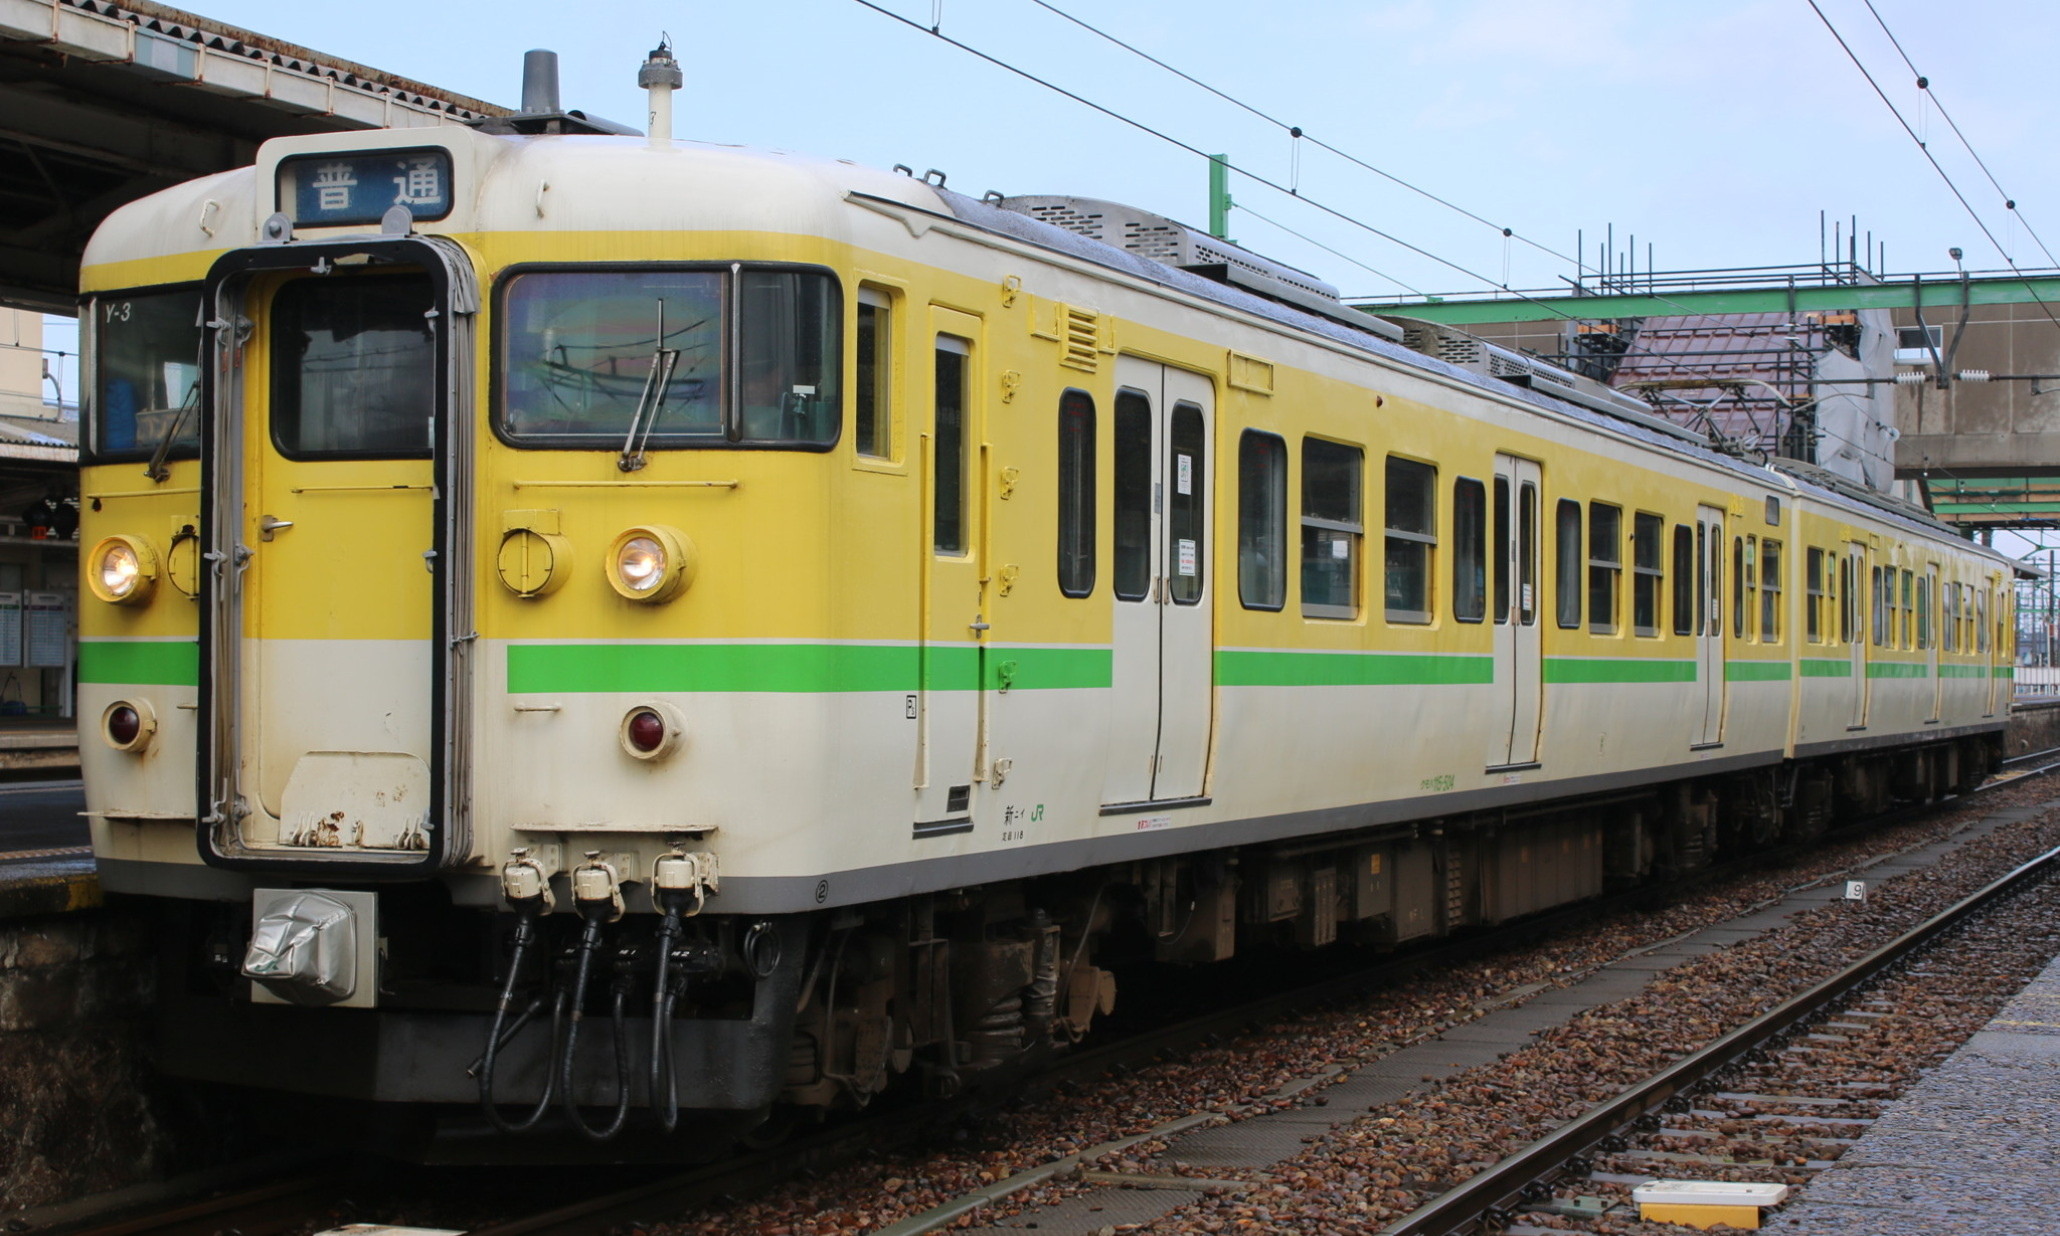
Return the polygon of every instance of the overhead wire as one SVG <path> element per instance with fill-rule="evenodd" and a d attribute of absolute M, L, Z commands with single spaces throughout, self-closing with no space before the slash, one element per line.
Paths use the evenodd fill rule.
<path fill-rule="evenodd" d="M 2052 307 L 2031 288 L 2029 280 L 2005 246 L 2001 243 L 1958 185 L 1888 96 L 1886 92 L 1816 0 L 1806 0 L 1821 22 L 1891 113 L 1972 220 L 2014 273 L 2025 281 L 2026 292 L 2059 330 L 2060 317 L 2056 317 Z"/>
<path fill-rule="evenodd" d="M 2011 212 L 2053 265 L 2060 267 L 2060 263 L 2024 215 L 2013 196 L 2008 193 L 1948 112 L 1926 75 L 1919 70 L 1871 0 L 1862 0 L 1915 79 L 1918 87 L 1927 97 L 1972 159 L 2004 202 L 2005 209 Z"/>
<path fill-rule="evenodd" d="M 1212 160 L 1262 186 L 1306 204 L 1324 214 L 1529 304 L 1567 322 L 1578 322 L 1586 319 L 1489 277 L 1355 217 L 1280 182 L 1206 151 L 1165 131 L 1095 101 L 1043 77 L 883 6 L 875 0 L 854 0 L 858 4 L 906 26 L 928 34 L 961 51 L 1204 160 Z M 1682 316 L 1720 322 L 1717 316 L 1694 309 L 1655 292 L 1646 292 L 1648 299 L 1680 309 Z"/>
<path fill-rule="evenodd" d="M 1369 265 L 1247 206 L 1239 206 L 1242 212 L 1341 260 L 1406 289 L 1413 294 L 1421 296 L 1426 294 L 1397 277 Z"/>
<path fill-rule="evenodd" d="M 1503 239 L 1504 278 L 1498 282 L 1477 274 L 1470 275 L 1488 285 L 1522 297 L 1509 286 L 1509 245 L 1516 240 L 1543 253 L 1576 266 L 1577 274 L 1586 275 L 1585 263 L 1581 256 L 1568 256 L 1493 221 L 1308 134 L 1302 127 L 1293 125 L 1060 8 L 1046 0 L 1032 0 L 1042 8 L 1226 102 L 1287 132 L 1295 140 L 1292 183 L 1287 191 L 1290 196 L 1309 200 L 1299 192 L 1299 144 L 1307 140 L 1321 149 L 1497 232 Z M 1641 293 L 1652 301 L 1681 310 L 1681 316 L 1700 318 L 1727 328 L 1729 324 L 1716 316 L 1691 307 L 1650 289 Z M 1373 272 L 1420 296 L 1425 294 L 1377 271 Z M 1365 269 L 1373 269 L 1326 247 L 1327 251 Z M 1248 206 L 1240 205 L 1237 209 L 1256 215 Z M 1289 232 L 1310 243 L 1318 244 L 1297 233 Z M 1562 312 L 1561 317 L 1581 320 Z"/>
<path fill-rule="evenodd" d="M 1307 141 L 1319 148 L 1417 195 L 1493 229 L 1507 239 L 1513 239 L 1555 258 L 1582 267 L 1582 259 L 1566 255 L 1490 220 L 1468 209 L 1313 136 L 1305 130 L 1244 101 L 1045 0 L 1032 0 L 1040 7 L 1240 109 L 1283 130 L 1299 141 Z"/>

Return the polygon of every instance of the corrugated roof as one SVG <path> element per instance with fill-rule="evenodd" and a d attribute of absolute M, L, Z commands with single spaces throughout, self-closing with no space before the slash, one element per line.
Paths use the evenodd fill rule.
<path fill-rule="evenodd" d="M 77 420 L 46 419 L 0 416 L 0 458 L 5 458 L 76 464 L 77 459 Z"/>
<path fill-rule="evenodd" d="M 1728 437 L 1772 452 L 1790 425 L 1784 404 L 1808 399 L 1815 355 L 1824 345 L 1818 325 L 1798 322 L 1784 312 L 1713 316 L 1650 317 L 1640 322 L 1611 379 L 1612 385 L 1648 395 L 1671 420 L 1704 416 Z M 1664 387 L 1639 385 L 1666 382 Z"/>

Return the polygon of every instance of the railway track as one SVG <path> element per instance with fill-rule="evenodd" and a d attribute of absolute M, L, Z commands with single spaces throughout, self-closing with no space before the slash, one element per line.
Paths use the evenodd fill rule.
<path fill-rule="evenodd" d="M 1625 1151 L 1641 1128 L 1657 1136 L 1670 1129 L 1677 1139 L 1703 1132 L 1661 1122 L 1671 1113 L 1718 1121 L 1774 1116 L 1785 1125 L 1814 1124 L 1819 1146 L 1834 1144 L 1827 1125 L 1850 1131 L 1867 1123 L 1844 1114 L 1800 1111 L 1813 1104 L 1851 1101 L 1853 1094 L 1770 1095 L 1733 1091 L 1714 1094 L 1712 1100 L 1727 1107 L 1696 1109 L 1689 1102 L 1715 1076 L 1741 1065 L 1766 1063 L 1770 1054 L 1840 1012 L 1870 1020 L 1884 1015 L 1879 1009 L 1853 1008 L 1853 997 L 1896 967 L 1905 965 L 2002 900 L 2048 881 L 2060 867 L 2060 848 L 2055 848 L 2020 866 L 1870 952 L 1832 976 L 1770 1010 L 1478 1174 L 1386 1230 L 1394 1236 L 1444 1236 L 1507 1227 L 1548 1193 L 1557 1197 L 1562 1176 L 1589 1177 L 1596 1154 Z M 1548 1209 L 1557 1214 L 1594 1209 L 1560 1197 Z M 1838 1030 L 1871 1031 L 1864 1022 L 1839 1022 Z M 1828 1038 L 1849 1041 L 1841 1032 Z"/>
<path fill-rule="evenodd" d="M 682 1173 L 672 1173 L 563 1204 L 539 1206 L 523 1214 L 467 1228 L 474 1236 L 597 1233 L 628 1223 L 648 1224 L 661 1216 L 722 1211 L 731 1199 L 754 1197 L 789 1180 L 826 1177 L 904 1146 L 954 1141 L 954 1129 L 978 1124 L 997 1102 L 991 1086 L 954 1103 L 888 1112 L 797 1138 L 784 1145 Z M 1043 1092 L 1093 1089 L 1113 1077 L 1140 1074 L 1184 1052 L 1233 1039 L 1253 1027 L 1295 1019 L 1305 1010 L 1348 1003 L 1416 976 L 1452 974 L 1511 946 L 1502 933 L 1446 943 L 1372 968 L 1239 1002 L 1235 1007 L 1150 1028 L 1121 1041 L 1074 1053 L 1037 1079 L 1017 1079 Z M 893 1236 L 931 1231 L 1040 1189 L 1064 1190 L 1094 1183 L 1109 1163 L 1131 1155 L 1148 1158 L 1151 1145 L 1203 1124 L 1220 1122 L 1224 1109 L 1242 1115 L 1294 1103 L 1341 1071 L 1337 1066 L 1312 1073 L 1301 1067 L 1285 1078 L 1260 1071 L 1254 1084 L 1223 1102 L 1178 1118 L 1103 1126 L 1113 1136 L 1083 1136 L 1067 1153 L 1039 1155 L 1036 1162 L 1018 1165 L 1003 1155 L 985 1179 L 970 1178 L 963 1189 L 940 1188 L 937 1204 L 869 1226 Z M 326 1193 L 293 1195 L 274 1185 L 265 1196 L 227 1194 L 187 1205 L 156 1225 L 133 1217 L 107 1224 L 40 1227 L 35 1230 L 85 1236 L 236 1230 L 247 1236 L 319 1229 L 307 1220 L 343 1190 L 332 1184 Z M 1514 981 L 1502 989 L 1444 993 L 1450 1008 L 1418 1021 L 1393 1046 L 1430 1039 L 1484 1012 L 1522 1000 L 1541 985 Z M 1522 925 L 1518 933 L 1532 940 L 1621 912 L 1626 905 L 1651 901 L 1650 891 L 1620 901 L 1579 907 Z M 1489 1198 L 1456 1227 L 1410 1227 L 1406 1231 L 1460 1231 L 1486 1217 L 1511 1215 L 1512 1198 L 1539 1191 L 1537 1174 L 1500 1192 L 1490 1176 L 1467 1192 Z M 1628 1117 L 1632 1124 L 1679 1096 L 1678 1083 Z M 1601 962 L 1589 957 L 1576 966 L 1559 968 L 1561 981 Z M 1836 869 L 1812 877 L 1818 882 L 1840 876 Z M 1898 812 L 1905 823 L 1923 812 Z"/>

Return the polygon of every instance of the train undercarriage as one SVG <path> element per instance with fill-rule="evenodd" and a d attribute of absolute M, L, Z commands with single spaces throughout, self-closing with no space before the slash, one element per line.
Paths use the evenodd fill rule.
<path fill-rule="evenodd" d="M 453 904 L 433 882 L 380 890 L 381 961 L 377 1009 L 331 1010 L 252 1002 L 238 971 L 249 945 L 249 908 L 232 903 L 170 902 L 161 1042 L 169 1072 L 216 1081 L 419 1107 L 470 1106 L 499 1131 L 570 1126 L 592 1140 L 653 1128 L 727 1142 L 776 1110 L 807 1115 L 862 1107 L 897 1086 L 945 1097 L 1078 1040 L 1117 1003 L 1117 972 L 1141 963 L 1199 967 L 1255 951 L 1320 948 L 1339 942 L 1380 949 L 1510 920 L 1650 881 L 1682 877 L 1721 858 L 1817 839 L 1835 822 L 1973 789 L 2001 762 L 2000 734 L 1977 734 L 1908 749 L 1841 755 L 1510 810 L 1448 816 L 1351 833 L 1156 859 L 803 915 L 750 918 L 664 904 L 621 918 L 583 903 L 546 915 L 538 904 L 492 913 Z"/>

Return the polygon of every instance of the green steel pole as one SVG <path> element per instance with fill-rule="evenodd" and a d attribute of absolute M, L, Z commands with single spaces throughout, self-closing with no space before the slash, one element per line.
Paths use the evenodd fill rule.
<path fill-rule="evenodd" d="M 1210 155 L 1209 174 L 1209 194 L 1210 234 L 1219 239 L 1228 239 L 1228 216 L 1233 203 L 1228 191 L 1228 171 L 1227 154 Z"/>

